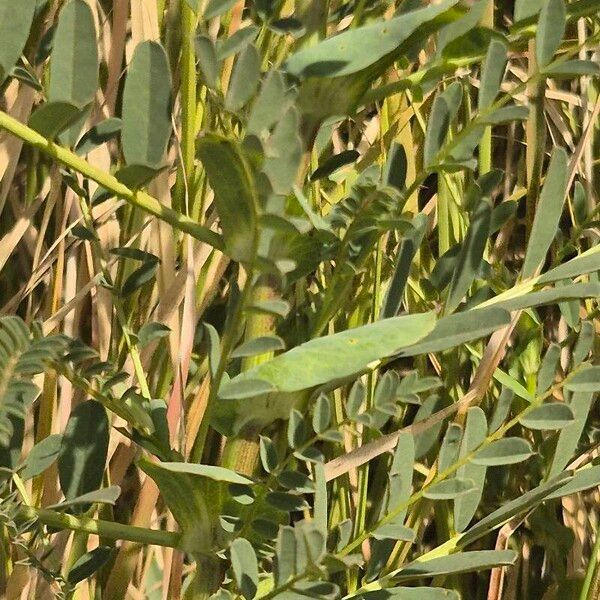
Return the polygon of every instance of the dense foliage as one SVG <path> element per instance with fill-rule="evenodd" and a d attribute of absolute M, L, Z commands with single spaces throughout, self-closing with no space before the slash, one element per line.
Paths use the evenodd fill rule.
<path fill-rule="evenodd" d="M 598 238 L 600 1 L 591 0 L 0 0 L 0 595 L 7 598 L 177 599 L 390 600 L 597 598 L 600 591 L 598 516 L 600 473 L 597 405 L 600 248 Z"/>

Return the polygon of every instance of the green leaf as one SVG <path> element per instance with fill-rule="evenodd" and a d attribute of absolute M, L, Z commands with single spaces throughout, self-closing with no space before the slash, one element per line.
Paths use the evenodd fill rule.
<path fill-rule="evenodd" d="M 217 42 L 217 58 L 221 61 L 247 48 L 250 43 L 254 41 L 260 29 L 254 25 L 250 25 L 241 29 L 239 29 L 231 36 L 225 40 Z"/>
<path fill-rule="evenodd" d="M 306 425 L 302 413 L 295 409 L 292 409 L 288 423 L 288 443 L 291 448 L 296 449 L 303 445 L 307 438 L 307 434 Z"/>
<path fill-rule="evenodd" d="M 105 408 L 94 400 L 88 400 L 78 405 L 72 412 L 65 429 L 58 458 L 58 465 L 60 485 L 67 502 L 86 493 L 97 490 L 102 483 L 108 449 L 109 433 L 109 424 Z"/>
<path fill-rule="evenodd" d="M 358 600 L 460 600 L 458 593 L 454 591 L 441 588 L 427 587 L 395 587 L 365 592 L 349 597 Z"/>
<path fill-rule="evenodd" d="M 114 505 L 121 494 L 121 488 L 118 486 L 112 486 L 85 493 L 81 495 L 54 505 L 49 505 L 48 508 L 62 508 L 78 505 L 88 505 L 93 503 Z"/>
<path fill-rule="evenodd" d="M 288 580 L 296 574 L 296 555 L 297 551 L 296 544 L 296 540 L 293 528 L 288 526 L 280 527 L 276 543 L 276 557 L 277 557 L 275 573 L 275 581 L 278 586 L 285 584 Z"/>
<path fill-rule="evenodd" d="M 259 450 L 261 462 L 266 472 L 270 473 L 275 470 L 279 463 L 279 459 L 276 447 L 270 439 L 264 436 L 260 436 Z"/>
<path fill-rule="evenodd" d="M 276 70 L 270 70 L 267 74 L 262 83 L 260 91 L 252 106 L 248 120 L 247 129 L 248 134 L 253 134 L 259 136 L 276 124 L 279 118 L 284 111 L 288 109 L 291 102 L 291 96 L 286 89 L 287 86 L 282 73 Z"/>
<path fill-rule="evenodd" d="M 261 379 L 249 379 L 235 378 L 235 379 L 224 383 L 219 392 L 220 397 L 224 399 L 241 399 L 255 397 L 263 394 L 267 394 L 278 390 L 272 383 Z"/>
<path fill-rule="evenodd" d="M 77 155 L 84 156 L 93 150 L 116 136 L 121 131 L 122 125 L 121 119 L 117 118 L 109 118 L 100 122 L 89 130 L 85 132 L 77 144 L 74 150 Z"/>
<path fill-rule="evenodd" d="M 482 68 L 478 100 L 478 106 L 479 112 L 487 108 L 493 104 L 498 94 L 505 70 L 507 61 L 507 47 L 505 43 L 495 39 L 490 42 Z"/>
<path fill-rule="evenodd" d="M 420 578 L 463 573 L 488 569 L 499 566 L 508 566 L 514 564 L 518 556 L 513 550 L 497 551 L 490 550 L 464 552 L 420 562 L 414 562 L 394 572 L 394 580 L 403 581 Z"/>
<path fill-rule="evenodd" d="M 420 246 L 427 228 L 427 217 L 423 214 L 418 214 L 412 219 L 413 230 L 408 233 L 401 241 L 396 262 L 394 273 L 385 297 L 381 313 L 383 318 L 390 318 L 396 316 L 400 309 L 406 284 L 409 274 L 412 262 Z"/>
<path fill-rule="evenodd" d="M 510 313 L 498 308 L 482 308 L 446 316 L 439 320 L 431 333 L 418 343 L 403 350 L 399 355 L 405 357 L 438 352 L 461 345 L 466 342 L 486 336 L 510 323 Z"/>
<path fill-rule="evenodd" d="M 124 155 L 128 165 L 144 167 L 150 172 L 162 168 L 172 128 L 171 117 L 171 75 L 166 52 L 158 42 L 145 41 L 137 44 L 129 66 L 123 93 L 122 125 L 121 140 Z"/>
<path fill-rule="evenodd" d="M 23 468 L 20 474 L 21 478 L 26 481 L 42 473 L 57 460 L 59 455 L 62 441 L 62 434 L 54 434 L 45 438 L 34 446 L 28 454 L 23 464 Z"/>
<path fill-rule="evenodd" d="M 261 336 L 245 342 L 236 348 L 231 354 L 231 358 L 237 358 L 269 353 L 285 349 L 285 342 L 278 336 L 272 335 L 270 336 Z"/>
<path fill-rule="evenodd" d="M 537 395 L 540 395 L 547 391 L 551 386 L 554 380 L 561 352 L 561 348 L 559 344 L 551 343 L 542 360 L 538 373 L 536 389 Z"/>
<path fill-rule="evenodd" d="M 554 268 L 540 276 L 537 280 L 538 284 L 551 283 L 600 270 L 600 253 L 598 250 L 598 246 L 594 246 L 588 251 L 565 263 Z"/>
<path fill-rule="evenodd" d="M 490 434 L 496 431 L 503 424 L 509 413 L 514 396 L 514 391 L 504 385 L 496 403 L 494 412 L 489 424 L 488 431 Z"/>
<path fill-rule="evenodd" d="M 169 335 L 171 331 L 169 327 L 162 323 L 156 322 L 148 322 L 143 325 L 137 333 L 138 341 L 138 345 L 141 349 L 146 346 L 151 342 L 155 340 L 160 339 Z"/>
<path fill-rule="evenodd" d="M 81 109 L 93 101 L 98 85 L 98 53 L 97 34 L 91 9 L 85 0 L 69 0 L 60 13 L 58 24 L 55 34 L 50 67 L 50 82 L 48 90 L 48 100 L 52 102 L 59 101 L 68 102 Z"/>
<path fill-rule="evenodd" d="M 536 57 L 539 68 L 543 68 L 551 62 L 562 40 L 566 26 L 566 8 L 563 0 L 546 0 L 542 7 L 539 18 L 536 36 Z"/>
<path fill-rule="evenodd" d="M 457 532 L 462 532 L 468 525 L 475 513 L 482 497 L 487 467 L 472 460 L 456 470 L 456 477 L 471 480 L 474 488 L 471 492 L 456 499 L 454 503 L 454 527 Z M 485 414 L 479 407 L 472 407 L 468 409 L 464 432 L 460 448 L 459 458 L 463 458 L 475 450 L 485 439 L 487 435 L 487 422 Z"/>
<path fill-rule="evenodd" d="M 584 76 L 597 77 L 600 73 L 600 65 L 591 60 L 569 60 L 556 64 L 550 65 L 544 69 L 544 74 L 553 78 L 571 78 Z"/>
<path fill-rule="evenodd" d="M 162 470 L 170 473 L 184 474 L 209 479 L 217 482 L 246 485 L 254 485 L 251 480 L 229 469 L 217 466 L 192 463 L 176 462 L 161 462 L 160 467 Z M 145 461 L 142 468 L 147 467 Z"/>
<path fill-rule="evenodd" d="M 600 366 L 587 366 L 586 366 L 566 379 L 564 385 L 565 389 L 575 392 L 596 392 L 600 391 Z"/>
<path fill-rule="evenodd" d="M 258 198 L 251 169 L 240 147 L 233 141 L 213 135 L 205 135 L 197 142 L 198 155 L 204 166 L 211 186 L 215 194 L 215 202 L 228 252 L 235 260 L 247 261 L 253 259 L 253 247 L 257 224 Z"/>
<path fill-rule="evenodd" d="M 121 296 L 126 297 L 132 294 L 144 285 L 153 279 L 159 266 L 157 262 L 152 261 L 144 263 L 129 275 L 121 287 Z"/>
<path fill-rule="evenodd" d="M 401 541 L 413 542 L 416 536 L 415 531 L 398 523 L 388 523 L 379 527 L 372 532 L 372 537 L 378 540 L 383 540 L 387 539 Z"/>
<path fill-rule="evenodd" d="M 215 17 L 219 16 L 229 10 L 236 2 L 236 0 L 208 0 L 208 1 L 202 15 L 204 19 L 209 20 Z"/>
<path fill-rule="evenodd" d="M 564 485 L 572 479 L 572 472 L 563 472 L 562 474 L 551 480 L 540 485 L 516 498 L 516 499 L 505 504 L 498 509 L 479 521 L 467 531 L 464 534 L 461 542 L 463 546 L 468 545 L 482 536 L 500 526 L 515 516 L 537 505 L 543 501 L 553 492 Z"/>
<path fill-rule="evenodd" d="M 247 600 L 251 600 L 256 595 L 258 583 L 258 562 L 252 544 L 244 538 L 237 538 L 231 545 L 230 550 L 230 554 L 233 572 L 238 589 Z"/>
<path fill-rule="evenodd" d="M 443 473 L 458 460 L 459 453 L 463 430 L 459 424 L 451 423 L 448 427 L 443 439 L 438 458 L 438 472 Z"/>
<path fill-rule="evenodd" d="M 320 394 L 315 405 L 312 422 L 313 430 L 318 434 L 322 433 L 327 430 L 330 424 L 332 412 L 331 409 L 331 403 L 327 395 L 323 394 Z"/>
<path fill-rule="evenodd" d="M 461 84 L 458 82 L 454 82 L 442 93 L 437 95 L 434 101 L 429 118 L 424 145 L 424 165 L 430 166 L 436 163 L 437 156 L 443 145 L 445 140 L 452 120 L 459 108 L 463 93 Z"/>
<path fill-rule="evenodd" d="M 310 179 L 312 182 L 320 179 L 325 178 L 334 173 L 339 169 L 349 164 L 355 163 L 359 156 L 359 152 L 353 149 L 351 150 L 345 150 L 330 157 L 323 163 L 311 174 Z"/>
<path fill-rule="evenodd" d="M 311 388 L 321 384 L 350 377 L 370 368 L 402 347 L 414 343 L 432 330 L 435 323 L 435 317 L 432 312 L 382 320 L 378 322 L 309 341 L 239 375 L 223 386 L 218 394 L 223 398 L 234 398 L 231 386 L 248 378 L 267 382 L 280 392 L 291 392 Z"/>
<path fill-rule="evenodd" d="M 518 421 L 525 427 L 536 430 L 552 430 L 561 429 L 573 423 L 574 419 L 573 412 L 567 404 L 562 402 L 551 402 L 540 406 L 534 409 Z"/>
<path fill-rule="evenodd" d="M 295 512 L 303 510 L 308 507 L 308 505 L 302 496 L 284 492 L 269 492 L 265 497 L 268 504 L 279 510 L 286 512 Z"/>
<path fill-rule="evenodd" d="M 33 129 L 48 139 L 52 140 L 76 122 L 82 112 L 78 107 L 68 102 L 58 101 L 44 103 L 30 116 L 28 123 L 29 127 Z"/>
<path fill-rule="evenodd" d="M 452 478 L 451 479 L 443 480 L 424 489 L 423 496 L 426 498 L 433 500 L 450 500 L 455 499 L 472 492 L 477 489 L 472 479 Z"/>
<path fill-rule="evenodd" d="M 570 461 L 576 449 L 578 444 L 591 408 L 594 395 L 592 392 L 576 392 L 572 394 L 568 405 L 573 415 L 574 420 L 560 431 L 550 469 L 549 477 L 553 477 L 559 474 Z"/>
<path fill-rule="evenodd" d="M 213 89 L 217 89 L 220 69 L 220 64 L 214 44 L 211 38 L 205 35 L 198 34 L 195 39 L 195 51 L 199 69 L 199 73 L 206 85 Z"/>
<path fill-rule="evenodd" d="M 529 442 L 523 439 L 515 437 L 508 437 L 497 440 L 486 446 L 476 453 L 472 459 L 473 463 L 478 465 L 491 466 L 514 464 L 525 460 L 532 456 L 533 452 Z"/>
<path fill-rule="evenodd" d="M 445 306 L 446 312 L 451 313 L 457 308 L 474 280 L 480 268 L 483 255 L 489 237 L 491 214 L 491 205 L 487 200 L 483 199 L 473 213 L 470 225 L 462 245 L 457 264 L 454 272 Z"/>
<path fill-rule="evenodd" d="M 258 86 L 260 79 L 260 57 L 255 46 L 251 44 L 244 49 L 237 58 L 233 68 L 230 81 L 225 100 L 225 107 L 229 110 L 233 112 L 240 110 L 250 99 L 254 94 Z"/>
<path fill-rule="evenodd" d="M 36 6 L 36 0 L 20 0 L 16 2 L 13 0 L 0 0 L 0 82 L 3 81 L 17 62 L 28 38 L 30 29 L 33 19 Z"/>
<path fill-rule="evenodd" d="M 421 26 L 431 21 L 457 4 L 457 0 L 447 0 L 437 5 L 415 10 L 386 21 L 382 21 L 346 31 L 312 46 L 307 47 L 289 57 L 284 65 L 284 69 L 291 75 L 300 79 L 311 77 L 337 77 L 354 74 L 367 68 L 389 55 L 393 55 L 412 34 Z"/>
<path fill-rule="evenodd" d="M 572 365 L 576 366 L 582 363 L 586 358 L 591 350 L 592 350 L 595 336 L 595 329 L 594 324 L 590 321 L 583 321 L 581 324 L 581 329 L 575 346 L 573 351 L 572 360 Z"/>
<path fill-rule="evenodd" d="M 559 498 L 569 495 L 575 494 L 580 492 L 600 485 L 600 465 L 597 465 L 589 467 L 583 468 L 575 472 L 573 476 L 568 482 L 557 489 L 547 496 L 548 500 Z"/>
<path fill-rule="evenodd" d="M 544 183 L 535 215 L 531 233 L 528 243 L 522 273 L 524 279 L 534 276 L 536 272 L 543 262 L 549 247 L 555 236 L 561 215 L 566 194 L 567 178 L 567 154 L 562 148 L 556 147 L 553 152 Z"/>
<path fill-rule="evenodd" d="M 529 115 L 529 110 L 528 106 L 510 105 L 508 106 L 504 106 L 496 109 L 489 114 L 483 116 L 480 120 L 481 123 L 487 125 L 495 125 L 517 121 L 523 121 L 527 119 Z"/>
<path fill-rule="evenodd" d="M 79 557 L 70 568 L 67 577 L 67 581 L 72 585 L 76 584 L 90 577 L 104 565 L 109 559 L 112 553 L 113 549 L 107 546 L 99 546 Z"/>
<path fill-rule="evenodd" d="M 408 165 L 405 147 L 394 140 L 390 146 L 386 162 L 382 176 L 382 182 L 387 186 L 393 187 L 399 191 L 404 190 L 406 183 L 407 167 Z M 419 216 L 423 217 L 426 215 L 416 215 L 415 219 Z"/>

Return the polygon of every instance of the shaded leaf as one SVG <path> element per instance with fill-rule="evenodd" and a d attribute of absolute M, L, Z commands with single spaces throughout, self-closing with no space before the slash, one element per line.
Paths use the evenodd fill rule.
<path fill-rule="evenodd" d="M 25 481 L 37 476 L 43 472 L 58 459 L 61 447 L 62 439 L 62 434 L 54 434 L 45 438 L 33 447 L 27 456 L 23 464 L 23 468 L 20 474 L 21 478 Z"/>
<path fill-rule="evenodd" d="M 69 570 L 67 577 L 67 581 L 72 585 L 90 577 L 104 565 L 109 559 L 112 553 L 112 548 L 105 546 L 100 546 L 84 554 L 76 560 Z"/>
<path fill-rule="evenodd" d="M 519 420 L 522 425 L 530 429 L 541 430 L 549 430 L 561 429 L 573 423 L 574 421 L 574 416 L 572 411 L 568 405 L 562 402 L 553 402 L 540 405 Z"/>
<path fill-rule="evenodd" d="M 244 538 L 238 538 L 233 541 L 230 548 L 230 552 L 232 567 L 236 583 L 242 594 L 247 600 L 251 600 L 256 595 L 258 583 L 258 562 L 253 548 L 249 541 Z"/>
<path fill-rule="evenodd" d="M 225 101 L 225 107 L 229 110 L 234 112 L 240 109 L 248 102 L 255 92 L 258 86 L 260 78 L 260 57 L 256 48 L 254 45 L 248 45 L 239 55 L 234 65 Z"/>

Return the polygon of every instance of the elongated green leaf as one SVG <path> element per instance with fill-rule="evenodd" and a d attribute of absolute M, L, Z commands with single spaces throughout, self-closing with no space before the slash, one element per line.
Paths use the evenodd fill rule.
<path fill-rule="evenodd" d="M 578 470 L 568 482 L 557 489 L 547 496 L 547 499 L 553 499 L 577 493 L 600 485 L 600 465 L 596 465 Z"/>
<path fill-rule="evenodd" d="M 434 484 L 425 489 L 423 493 L 423 497 L 433 500 L 452 500 L 470 493 L 476 490 L 475 484 L 472 479 L 452 478 Z"/>
<path fill-rule="evenodd" d="M 350 596 L 358 600 L 459 600 L 459 596 L 457 592 L 441 588 L 425 587 L 395 587 L 359 593 L 355 596 Z"/>
<path fill-rule="evenodd" d="M 566 11 L 564 0 L 546 0 L 542 7 L 539 18 L 536 39 L 536 56 L 538 65 L 541 69 L 551 62 L 560 44 L 564 34 L 566 25 Z"/>
<path fill-rule="evenodd" d="M 121 493 L 121 488 L 118 486 L 110 486 L 110 487 L 98 489 L 64 501 L 58 504 L 48 506 L 48 508 L 62 508 L 79 505 L 88 505 L 94 503 L 114 505 Z"/>
<path fill-rule="evenodd" d="M 397 523 L 389 523 L 384 525 L 383 525 L 375 530 L 372 535 L 377 540 L 385 540 L 385 539 L 406 541 L 410 542 L 414 541 L 416 534 L 414 530 Z"/>
<path fill-rule="evenodd" d="M 462 97 L 462 87 L 460 83 L 454 82 L 442 93 L 436 96 L 430 115 L 424 145 L 424 164 L 430 166 L 434 163 L 438 153 L 442 147 L 449 130 L 450 123 L 459 108 Z"/>
<path fill-rule="evenodd" d="M 331 403 L 329 399 L 325 394 L 321 394 L 317 400 L 314 410 L 312 423 L 313 429 L 317 434 L 322 433 L 328 429 L 331 421 Z"/>
<path fill-rule="evenodd" d="M 112 548 L 105 546 L 100 546 L 80 556 L 71 567 L 68 573 L 67 579 L 70 584 L 75 584 L 91 576 L 103 566 L 109 559 L 112 552 Z"/>
<path fill-rule="evenodd" d="M 104 407 L 95 401 L 89 400 L 76 407 L 69 418 L 62 440 L 58 463 L 60 485 L 67 501 L 96 490 L 101 486 L 108 449 L 109 433 L 108 419 Z"/>
<path fill-rule="evenodd" d="M 261 462 L 265 470 L 269 473 L 275 469 L 279 463 L 279 459 L 276 447 L 270 439 L 264 436 L 260 436 L 260 444 L 259 449 Z"/>
<path fill-rule="evenodd" d="M 549 304 L 555 304 L 564 300 L 574 300 L 584 298 L 592 298 L 597 297 L 600 293 L 600 284 L 596 283 L 572 283 L 543 290 L 529 293 L 506 300 L 494 303 L 495 306 L 502 308 L 508 311 L 514 311 Z"/>
<path fill-rule="evenodd" d="M 52 51 L 48 97 L 49 101 L 62 101 L 71 103 L 81 109 L 93 100 L 98 84 L 98 46 L 96 38 L 97 34 L 91 9 L 85 0 L 69 0 L 60 13 Z"/>
<path fill-rule="evenodd" d="M 474 455 L 472 462 L 477 465 L 492 466 L 514 464 L 527 459 L 533 454 L 530 444 L 524 439 L 513 437 L 507 437 L 495 441 L 483 448 Z"/>
<path fill-rule="evenodd" d="M 547 391 L 551 386 L 554 380 L 561 352 L 560 344 L 552 343 L 548 348 L 545 354 L 539 369 L 536 388 L 536 393 L 540 395 Z"/>
<path fill-rule="evenodd" d="M 0 0 L 0 82 L 4 80 L 16 63 L 19 58 L 27 40 L 32 22 L 36 6 L 36 0 Z"/>
<path fill-rule="evenodd" d="M 600 254 L 599 247 L 595 246 L 579 256 L 565 263 L 554 268 L 540 276 L 537 280 L 539 284 L 550 283 L 562 280 L 593 272 L 600 270 Z"/>
<path fill-rule="evenodd" d="M 144 41 L 136 47 L 129 66 L 123 94 L 123 109 L 122 113 L 123 123 L 121 137 L 123 152 L 128 165 L 134 165 L 156 170 L 163 166 L 166 148 L 171 134 L 171 77 L 169 65 L 165 50 L 158 42 Z"/>
<path fill-rule="evenodd" d="M 217 88 L 220 65 L 212 39 L 206 35 L 198 34 L 195 39 L 195 52 L 198 63 L 200 75 L 207 86 L 213 89 Z"/>
<path fill-rule="evenodd" d="M 443 13 L 456 4 L 456 0 L 447 0 L 437 5 L 409 12 L 388 21 L 384 21 L 350 30 L 302 50 L 291 56 L 284 65 L 285 71 L 298 78 L 315 77 L 336 77 L 352 74 L 365 69 L 394 51 L 423 24 Z"/>
<path fill-rule="evenodd" d="M 258 583 L 258 562 L 252 544 L 244 538 L 238 538 L 231 544 L 230 551 L 231 561 L 235 579 L 238 588 L 247 600 L 251 600 L 256 595 Z"/>
<path fill-rule="evenodd" d="M 555 478 L 538 486 L 532 490 L 505 504 L 498 509 L 482 519 L 464 533 L 462 540 L 464 546 L 468 545 L 480 537 L 500 526 L 515 516 L 539 504 L 552 494 L 554 491 L 568 483 L 572 478 L 572 472 L 564 472 Z"/>
<path fill-rule="evenodd" d="M 413 230 L 406 235 L 401 242 L 393 276 L 386 294 L 382 311 L 382 318 L 389 318 L 395 316 L 399 312 L 404 291 L 413 259 L 421 244 L 426 230 L 427 222 L 427 217 L 423 214 L 417 214 L 412 221 Z"/>
<path fill-rule="evenodd" d="M 574 420 L 562 429 L 558 438 L 549 474 L 549 477 L 553 477 L 559 474 L 565 467 L 569 463 L 578 444 L 589 413 L 594 395 L 592 392 L 574 392 L 571 397 L 568 405 L 573 415 Z"/>
<path fill-rule="evenodd" d="M 555 236 L 562 211 L 566 193 L 567 177 L 567 153 L 561 148 L 557 147 L 553 152 L 546 176 L 546 180 L 542 189 L 529 240 L 522 272 L 523 278 L 528 278 L 533 276 L 544 261 L 547 251 Z"/>
<path fill-rule="evenodd" d="M 503 386 L 502 391 L 496 403 L 494 412 L 490 420 L 489 425 L 488 432 L 493 433 L 503 424 L 509 413 L 512 402 L 514 398 L 514 391 L 507 387 Z"/>
<path fill-rule="evenodd" d="M 236 111 L 242 108 L 250 99 L 254 94 L 258 86 L 260 78 L 260 57 L 255 46 L 250 44 L 241 52 L 236 61 L 233 69 L 230 82 L 225 101 L 225 105 L 228 110 Z"/>
<path fill-rule="evenodd" d="M 207 135 L 198 140 L 198 154 L 206 170 L 210 184 L 215 194 L 215 200 L 228 252 L 234 259 L 243 261 L 252 259 L 258 207 L 257 194 L 250 166 L 238 145 L 234 142 L 214 135 Z"/>
<path fill-rule="evenodd" d="M 185 474 L 208 479 L 219 482 L 247 485 L 251 485 L 254 483 L 251 480 L 229 469 L 216 466 L 191 463 L 177 462 L 160 462 L 160 468 L 167 472 Z M 142 468 L 146 467 L 145 461 Z"/>
<path fill-rule="evenodd" d="M 573 349 L 572 362 L 573 366 L 576 366 L 580 364 L 584 361 L 591 350 L 592 350 L 595 336 L 595 329 L 594 324 L 590 321 L 584 321 L 581 325 L 581 329 L 574 350 Z"/>
<path fill-rule="evenodd" d="M 280 116 L 289 107 L 291 95 L 287 93 L 285 81 L 283 75 L 280 71 L 270 70 L 263 81 L 260 92 L 253 104 L 250 113 L 247 126 L 248 133 L 259 136 L 270 129 L 278 120 Z"/>
<path fill-rule="evenodd" d="M 530 429 L 543 430 L 548 430 L 561 429 L 574 423 L 574 415 L 569 405 L 561 402 L 553 402 L 551 403 L 543 404 L 520 419 L 520 423 L 524 426 Z"/>
<path fill-rule="evenodd" d="M 497 40 L 492 40 L 490 44 L 483 64 L 482 69 L 478 100 L 478 107 L 480 111 L 492 105 L 500 89 L 500 85 L 503 78 L 507 60 L 507 47 L 504 42 Z"/>
<path fill-rule="evenodd" d="M 257 355 L 284 349 L 285 345 L 284 341 L 278 336 L 262 336 L 245 342 L 239 346 L 232 352 L 231 357 L 236 358 Z"/>
<path fill-rule="evenodd" d="M 466 528 L 473 517 L 481 499 L 486 473 L 486 466 L 470 461 L 457 470 L 456 477 L 471 480 L 474 489 L 468 493 L 454 500 L 454 524 L 456 531 L 461 532 Z M 463 437 L 460 448 L 459 457 L 462 458 L 468 455 L 480 445 L 486 437 L 488 428 L 485 413 L 478 407 L 472 407 L 468 409 Z"/>
<path fill-rule="evenodd" d="M 279 528 L 279 532 L 276 544 L 276 554 L 277 560 L 275 574 L 275 580 L 278 586 L 286 583 L 289 579 L 295 575 L 296 571 L 296 555 L 297 553 L 296 540 L 293 527 L 285 526 Z"/>
<path fill-rule="evenodd" d="M 414 562 L 394 573 L 395 580 L 402 581 L 418 578 L 478 571 L 504 565 L 512 565 L 518 557 L 517 553 L 511 550 L 501 551 L 485 550 L 479 551 L 464 552 L 420 562 Z"/>
<path fill-rule="evenodd" d="M 445 308 L 447 312 L 453 312 L 458 306 L 474 280 L 479 270 L 489 235 L 491 215 L 491 205 L 484 199 L 480 203 L 474 213 L 465 239 L 462 245 L 461 250 L 451 283 Z"/>
<path fill-rule="evenodd" d="M 280 392 L 294 392 L 351 376 L 371 367 L 403 346 L 412 344 L 432 330 L 435 323 L 435 317 L 431 312 L 387 319 L 333 335 L 312 340 L 255 367 L 236 377 L 222 387 L 219 394 L 222 398 L 232 398 L 231 387 L 240 381 L 247 379 L 265 380 Z"/>
<path fill-rule="evenodd" d="M 22 479 L 26 481 L 42 473 L 52 464 L 56 461 L 59 455 L 62 441 L 62 434 L 55 434 L 47 437 L 33 447 L 27 456 L 23 465 L 23 469 L 20 474 Z"/>
<path fill-rule="evenodd" d="M 600 366 L 587 366 L 566 379 L 564 387 L 569 390 L 574 392 L 591 393 L 600 391 Z"/>
<path fill-rule="evenodd" d="M 414 356 L 420 354 L 439 352 L 488 335 L 494 331 L 510 323 L 510 314 L 502 309 L 491 308 L 472 310 L 444 317 L 438 321 L 432 332 L 421 341 L 413 346 L 407 348 L 400 353 L 401 356 Z"/>
<path fill-rule="evenodd" d="M 544 73 L 550 77 L 557 78 L 565 77 L 570 78 L 581 76 L 598 76 L 600 73 L 600 65 L 590 60 L 570 60 L 553 65 L 551 65 L 544 69 Z"/>
<path fill-rule="evenodd" d="M 327 177 L 346 165 L 354 163 L 358 159 L 359 155 L 358 151 L 354 150 L 346 150 L 332 156 L 325 160 L 312 174 L 310 178 L 313 181 Z"/>
<path fill-rule="evenodd" d="M 461 426 L 457 424 L 451 423 L 448 427 L 443 439 L 438 458 L 438 470 L 441 474 L 458 460 L 458 459 L 463 430 Z"/>

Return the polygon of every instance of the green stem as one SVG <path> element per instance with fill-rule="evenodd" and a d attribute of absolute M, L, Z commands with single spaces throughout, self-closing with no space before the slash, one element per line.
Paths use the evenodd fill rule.
<path fill-rule="evenodd" d="M 593 547 L 579 598 L 579 600 L 593 600 L 598 597 L 595 592 L 596 592 L 598 585 L 598 559 L 600 552 L 600 533 L 597 529 L 596 534 L 596 539 Z"/>
<path fill-rule="evenodd" d="M 224 248 L 222 238 L 214 232 L 200 225 L 192 219 L 162 204 L 158 200 L 142 190 L 132 190 L 122 183 L 114 176 L 95 167 L 69 150 L 56 144 L 2 111 L 0 111 L 0 129 L 4 129 L 13 135 L 69 168 L 94 181 L 116 196 L 171 225 L 175 229 L 188 234 L 194 238 L 221 250 Z"/>
<path fill-rule="evenodd" d="M 136 543 L 154 545 L 177 548 L 179 544 L 180 534 L 175 532 L 153 530 L 102 520 L 98 520 L 83 516 L 76 516 L 47 509 L 37 509 L 31 506 L 22 505 L 19 509 L 16 518 L 17 522 L 25 522 L 35 520 L 45 525 L 60 529 L 66 529 L 93 534 L 110 539 L 119 540 L 124 540 Z"/>

